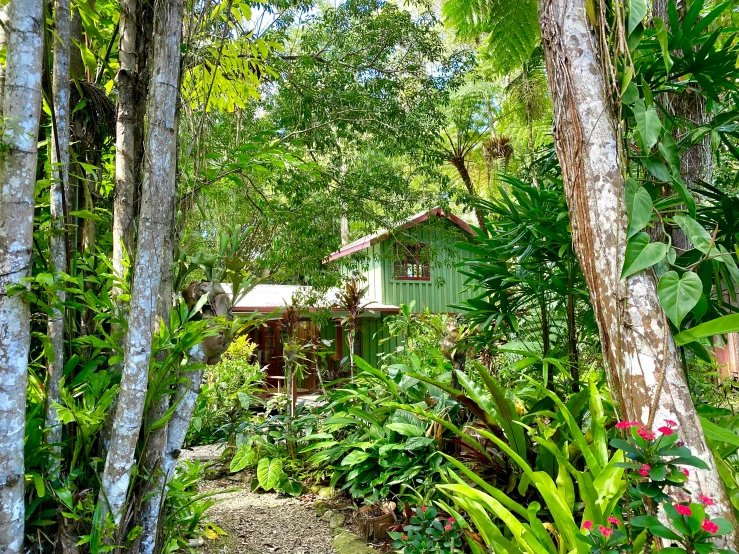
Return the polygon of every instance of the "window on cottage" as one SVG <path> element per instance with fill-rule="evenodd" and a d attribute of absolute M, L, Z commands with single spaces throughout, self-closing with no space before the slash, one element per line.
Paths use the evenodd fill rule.
<path fill-rule="evenodd" d="M 394 279 L 403 280 L 430 280 L 430 250 L 428 245 L 422 243 L 410 244 L 395 243 Z"/>

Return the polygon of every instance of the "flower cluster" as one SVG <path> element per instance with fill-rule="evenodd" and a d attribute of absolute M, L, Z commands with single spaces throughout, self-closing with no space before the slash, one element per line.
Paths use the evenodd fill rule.
<path fill-rule="evenodd" d="M 720 518 L 710 518 L 706 513 L 706 508 L 716 505 L 712 498 L 703 494 L 696 495 L 699 502 L 694 502 L 685 487 L 691 472 L 685 466 L 707 469 L 705 462 L 693 456 L 690 450 L 677 437 L 677 422 L 665 419 L 664 425 L 653 431 L 638 422 L 624 421 L 616 424 L 617 429 L 624 431 L 624 438 L 614 438 L 610 444 L 624 452 L 627 461 L 616 465 L 629 469 L 633 488 L 638 494 L 648 497 L 658 504 L 666 516 L 666 521 L 652 515 L 636 515 L 623 522 L 613 515 L 606 517 L 605 521 L 583 521 L 582 526 L 582 540 L 590 544 L 592 553 L 628 551 L 631 543 L 629 538 L 638 535 L 642 529 L 648 529 L 653 536 L 667 540 L 672 545 L 669 549 L 671 553 L 688 552 L 707 554 L 716 552 L 715 538 L 731 532 L 733 527 L 727 520 Z"/>
<path fill-rule="evenodd" d="M 611 445 L 624 451 L 627 461 L 617 465 L 633 470 L 632 476 L 636 478 L 635 486 L 638 493 L 659 502 L 668 502 L 668 495 L 664 492 L 666 487 L 683 489 L 688 480 L 690 473 L 684 465 L 707 469 L 705 462 L 691 455 L 690 450 L 679 441 L 676 429 L 678 425 L 675 421 L 668 419 L 654 431 L 635 421 L 623 421 L 616 424 L 616 428 L 625 431 L 623 439 L 617 437 L 611 441 Z"/>
<path fill-rule="evenodd" d="M 414 515 L 410 517 L 408 524 L 402 526 L 403 532 L 388 531 L 388 535 L 393 539 L 393 549 L 404 554 L 425 554 L 429 553 L 442 554 L 462 553 L 461 530 L 454 517 L 440 517 L 437 509 L 432 506 L 422 506 L 414 510 Z"/>

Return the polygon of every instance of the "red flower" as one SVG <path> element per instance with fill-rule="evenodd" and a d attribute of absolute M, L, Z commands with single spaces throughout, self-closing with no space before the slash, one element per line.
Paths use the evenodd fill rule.
<path fill-rule="evenodd" d="M 425 513 L 427 511 L 427 507 L 426 506 L 422 506 L 420 509 L 422 513 Z"/>
<path fill-rule="evenodd" d="M 608 522 L 614 525 L 620 525 L 620 520 L 615 517 L 611 516 L 607 518 L 607 520 Z"/>
<path fill-rule="evenodd" d="M 640 424 L 638 422 L 622 421 L 621 421 L 617 423 L 616 422 L 615 427 L 619 429 L 626 429 L 637 426 Z"/>
<path fill-rule="evenodd" d="M 593 522 L 589 520 L 583 521 L 582 528 L 588 531 L 591 531 L 593 528 Z"/>
<path fill-rule="evenodd" d="M 642 464 L 644 465 L 640 468 L 639 473 L 641 476 L 646 477 L 648 476 L 648 472 L 651 468 L 652 467 L 647 464 Z"/>
<path fill-rule="evenodd" d="M 665 426 L 661 427 L 660 426 L 657 430 L 661 433 L 666 436 L 671 436 L 674 432 L 672 428 Z"/>
<path fill-rule="evenodd" d="M 692 515 L 692 511 L 689 506 L 679 504 L 675 506 L 675 509 L 679 515 L 690 516 Z"/>
<path fill-rule="evenodd" d="M 655 433 L 652 431 L 644 429 L 638 429 L 637 434 L 641 437 L 646 440 L 654 440 L 656 437 Z"/>
<path fill-rule="evenodd" d="M 598 528 L 599 532 L 605 537 L 607 537 L 613 534 L 613 530 L 604 526 L 600 525 Z"/>
<path fill-rule="evenodd" d="M 718 526 L 713 522 L 707 519 L 704 519 L 701 525 L 701 528 L 705 531 L 709 533 L 714 534 L 718 531 Z"/>
<path fill-rule="evenodd" d="M 715 505 L 715 503 L 711 498 L 701 494 L 699 496 L 700 501 L 706 506 L 711 506 Z"/>
<path fill-rule="evenodd" d="M 666 425 L 673 428 L 678 426 L 676 422 L 672 420 L 666 419 L 665 422 Z"/>
<path fill-rule="evenodd" d="M 449 517 L 448 520 L 449 523 L 454 523 L 455 521 L 455 519 L 453 517 Z"/>
<path fill-rule="evenodd" d="M 682 468 L 682 472 L 683 472 L 685 476 L 689 476 L 690 474 L 689 470 L 686 468 Z"/>
<path fill-rule="evenodd" d="M 448 524 L 443 528 L 447 531 L 451 531 L 452 529 L 452 525 Z"/>
<path fill-rule="evenodd" d="M 401 540 L 407 540 L 408 536 L 407 538 L 407 535 L 402 535 L 401 538 Z"/>

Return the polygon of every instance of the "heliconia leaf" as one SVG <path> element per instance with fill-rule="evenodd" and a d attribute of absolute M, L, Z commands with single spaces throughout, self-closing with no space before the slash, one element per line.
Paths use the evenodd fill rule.
<path fill-rule="evenodd" d="M 649 192 L 643 187 L 639 187 L 633 195 L 631 200 L 631 204 L 627 204 L 628 224 L 627 238 L 630 238 L 642 230 L 650 221 L 653 209 L 653 203 Z"/>
<path fill-rule="evenodd" d="M 699 277 L 694 272 L 686 272 L 681 278 L 676 271 L 670 271 L 661 276 L 658 286 L 658 294 L 660 302 L 666 314 L 675 326 L 679 328 L 682 321 L 686 315 L 690 312 L 700 299 L 702 292 L 702 283 Z"/>
<path fill-rule="evenodd" d="M 662 129 L 662 125 L 654 106 L 647 107 L 643 99 L 638 99 L 634 105 L 634 113 L 637 123 L 638 130 L 646 149 L 651 149 L 658 141 Z"/>
<path fill-rule="evenodd" d="M 677 346 L 681 346 L 698 340 L 703 338 L 735 332 L 739 332 L 739 314 L 730 314 L 706 322 L 681 332 L 673 337 Z"/>
<path fill-rule="evenodd" d="M 646 0 L 629 0 L 629 10 L 627 26 L 627 34 L 631 34 L 634 30 L 642 21 L 646 15 L 647 11 L 647 4 Z"/>
<path fill-rule="evenodd" d="M 654 265 L 662 260 L 667 255 L 668 245 L 660 242 L 651 242 L 648 234 L 643 232 L 636 235 L 630 239 L 627 245 L 625 255 L 624 264 L 621 275 L 621 279 L 624 279 Z"/>

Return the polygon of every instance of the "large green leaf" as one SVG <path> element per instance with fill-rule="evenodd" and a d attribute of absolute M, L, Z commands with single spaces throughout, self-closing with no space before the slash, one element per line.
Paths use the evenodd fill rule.
<path fill-rule="evenodd" d="M 253 462 L 256 455 L 251 445 L 243 445 L 238 449 L 231 462 L 230 467 L 230 471 L 233 473 L 241 471 L 248 465 Z"/>
<path fill-rule="evenodd" d="M 386 425 L 387 428 L 400 434 L 404 436 L 411 437 L 422 437 L 425 433 L 426 429 L 409 423 L 391 423 Z"/>
<path fill-rule="evenodd" d="M 643 187 L 639 187 L 635 192 L 631 198 L 631 203 L 627 204 L 628 224 L 627 238 L 630 238 L 642 230 L 649 222 L 651 218 L 653 210 L 653 203 L 649 192 Z"/>
<path fill-rule="evenodd" d="M 702 293 L 702 283 L 699 277 L 694 272 L 685 272 L 681 278 L 676 271 L 670 271 L 661 276 L 658 286 L 658 294 L 662 307 L 669 318 L 678 329 L 682 321 L 685 317 L 699 301 Z"/>
<path fill-rule="evenodd" d="M 654 265 L 662 260 L 667 253 L 668 245 L 660 242 L 651 242 L 649 235 L 643 232 L 637 234 L 629 240 L 626 249 L 623 269 L 620 277 L 624 279 Z"/>
<path fill-rule="evenodd" d="M 674 337 L 675 342 L 678 347 L 698 340 L 703 338 L 735 332 L 739 332 L 739 314 L 729 314 L 701 324 L 681 332 Z"/>
<path fill-rule="evenodd" d="M 739 446 L 739 436 L 731 431 L 720 426 L 703 417 L 699 417 L 700 421 L 707 439 L 718 442 L 732 444 L 730 445 Z"/>
<path fill-rule="evenodd" d="M 681 215 L 674 216 L 674 220 L 685 233 L 689 241 L 699 250 L 705 254 L 709 254 L 714 248 L 712 238 L 708 231 L 701 226 L 696 220 L 686 215 Z"/>
<path fill-rule="evenodd" d="M 627 34 L 631 34 L 634 30 L 642 21 L 646 15 L 647 11 L 647 0 L 629 0 L 629 9 L 627 27 Z"/>
<path fill-rule="evenodd" d="M 668 75 L 674 63 L 671 57 L 669 49 L 669 45 L 668 32 L 665 23 L 659 18 L 654 18 L 654 25 L 656 36 L 660 45 L 661 51 L 665 66 L 666 72 Z"/>
<path fill-rule="evenodd" d="M 370 453 L 359 450 L 355 450 L 351 452 L 342 460 L 341 465 L 344 466 L 352 466 L 362 462 L 369 458 L 371 455 Z"/>
<path fill-rule="evenodd" d="M 643 99 L 638 99 L 634 105 L 634 113 L 636 120 L 638 130 L 644 144 L 645 148 L 650 149 L 656 144 L 660 136 L 662 128 L 662 124 L 654 106 L 647 107 Z"/>
<path fill-rule="evenodd" d="M 278 457 L 271 460 L 267 458 L 260 458 L 257 469 L 257 478 L 260 486 L 266 491 L 271 490 L 278 486 L 283 475 L 282 462 Z"/>

